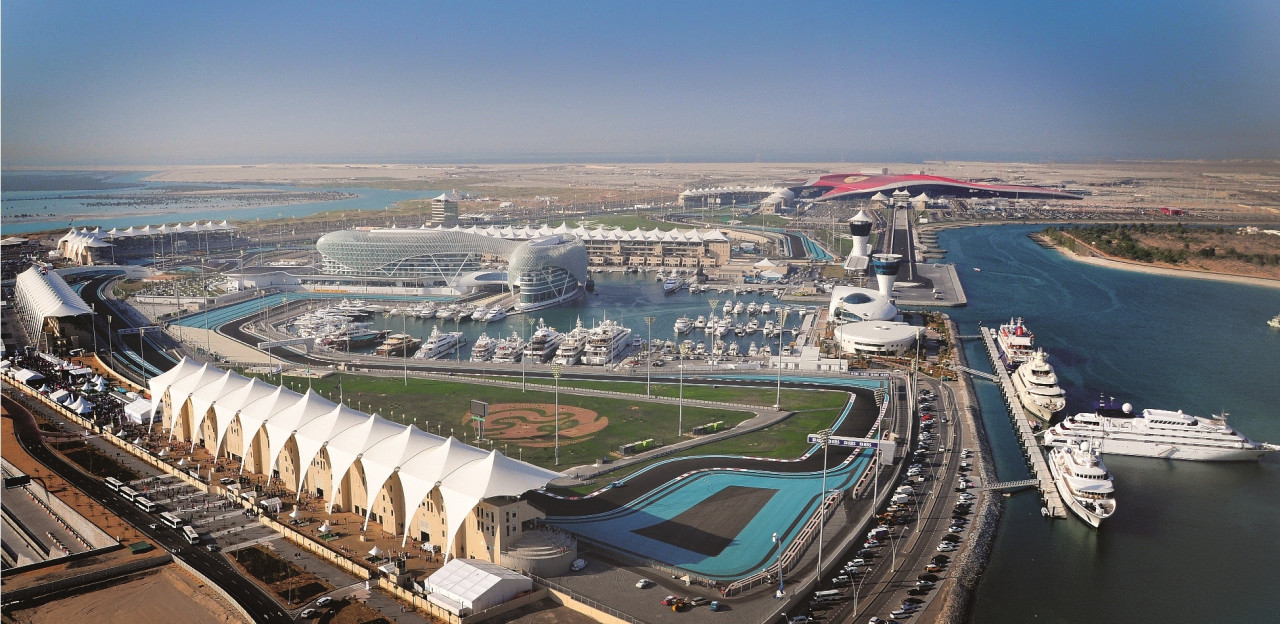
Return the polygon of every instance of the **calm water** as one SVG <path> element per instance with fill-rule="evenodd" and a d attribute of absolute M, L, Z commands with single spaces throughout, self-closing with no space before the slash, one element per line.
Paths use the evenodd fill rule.
<path fill-rule="evenodd" d="M 1179 409 L 1195 414 L 1229 412 L 1232 425 L 1256 440 L 1280 441 L 1280 332 L 1266 327 L 1266 320 L 1280 312 L 1280 290 L 1134 273 L 1079 264 L 1034 244 L 1025 236 L 1040 226 L 965 228 L 941 233 L 940 242 L 960 271 L 971 305 L 952 312 L 966 335 L 976 334 L 979 321 L 988 326 L 1021 315 L 1051 357 L 1073 411 L 1083 411 L 1101 394 L 1144 407 Z M 1039 517 L 1039 498 L 1029 492 L 1012 497 L 974 606 L 973 622 L 1252 622 L 1275 619 L 1280 612 L 1280 595 L 1270 588 L 1271 565 L 1280 555 L 1280 462 L 1274 456 L 1260 463 L 1213 464 L 1108 456 L 1106 461 L 1116 479 L 1118 510 L 1098 532 L 1073 519 L 1052 521 Z M 991 383 L 977 385 L 1001 480 L 1023 479 L 1027 472 L 998 392 Z M 972 365 L 988 368 L 980 341 L 969 340 L 966 349 Z"/>
<path fill-rule="evenodd" d="M 103 208 L 86 204 L 101 201 L 103 196 L 135 196 L 157 193 L 166 186 L 207 186 L 211 188 L 235 188 L 231 185 L 194 185 L 182 183 L 158 183 L 141 181 L 148 173 L 135 172 L 108 178 L 107 182 L 123 182 L 137 184 L 134 188 L 96 190 L 3 191 L 3 214 L 40 213 L 40 219 L 20 222 L 6 218 L 3 229 L 6 235 L 53 229 L 65 229 L 72 218 L 76 227 L 126 228 L 130 226 L 156 225 L 167 223 L 229 219 L 233 222 L 284 217 L 300 217 L 327 211 L 361 211 L 382 210 L 398 201 L 437 196 L 441 191 L 406 191 L 358 188 L 320 188 L 281 186 L 250 186 L 244 188 L 309 192 L 333 191 L 355 194 L 353 198 L 332 201 L 312 202 L 244 208 L 230 202 L 209 201 L 196 207 L 186 204 L 170 206 L 160 205 L 130 206 Z M 100 218 L 88 217 L 105 211 L 113 214 Z"/>

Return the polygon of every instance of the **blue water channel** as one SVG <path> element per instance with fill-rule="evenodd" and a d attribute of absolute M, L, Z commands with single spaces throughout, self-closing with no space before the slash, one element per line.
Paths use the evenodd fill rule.
<path fill-rule="evenodd" d="M 1280 289 L 1148 274 L 1085 265 L 1037 245 L 1026 236 L 1042 226 L 1001 226 L 941 231 L 938 242 L 958 268 L 970 306 L 949 311 L 965 335 L 976 335 L 979 321 L 989 327 L 1021 315 L 1049 356 L 1068 398 L 1068 412 L 1084 411 L 1102 395 L 1145 408 L 1181 409 L 1192 414 L 1230 413 L 1231 425 L 1255 439 L 1280 443 L 1280 332 L 1265 325 L 1280 309 Z M 1280 594 L 1267 588 L 1274 562 L 1280 557 L 1280 458 L 1270 456 L 1261 462 L 1206 463 L 1105 456 L 1117 487 L 1117 512 L 1096 532 L 1074 518 L 1050 521 L 1039 516 L 1039 499 L 1030 492 L 1012 496 L 976 597 L 973 622 L 1254 622 L 1273 619 L 1280 610 Z M 1025 478 L 1028 474 L 998 391 L 990 382 L 975 382 L 1001 481 Z M 973 367 L 990 370 L 979 340 L 966 340 L 966 353 Z"/>

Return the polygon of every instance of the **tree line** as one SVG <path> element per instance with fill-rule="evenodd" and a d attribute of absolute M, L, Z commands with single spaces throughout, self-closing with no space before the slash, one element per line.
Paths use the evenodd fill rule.
<path fill-rule="evenodd" d="M 1250 263 L 1260 267 L 1271 266 L 1280 266 L 1280 253 L 1241 253 L 1233 246 L 1219 247 L 1212 245 L 1192 249 L 1192 244 L 1196 241 L 1195 234 L 1227 234 L 1232 232 L 1221 226 L 1190 228 L 1180 223 L 1176 224 L 1105 224 L 1078 226 L 1060 226 L 1047 228 L 1040 233 L 1057 244 L 1074 251 L 1078 250 L 1077 240 L 1105 254 L 1139 262 L 1152 263 L 1182 264 L 1194 257 L 1205 259 L 1220 258 Z M 1166 248 L 1143 245 L 1134 237 L 1135 233 L 1142 235 L 1153 234 L 1168 235 L 1183 242 L 1182 248 Z"/>

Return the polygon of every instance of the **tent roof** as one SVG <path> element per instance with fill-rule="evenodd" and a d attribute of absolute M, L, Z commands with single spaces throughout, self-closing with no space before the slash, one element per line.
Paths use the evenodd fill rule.
<path fill-rule="evenodd" d="M 16 277 L 16 285 L 19 297 L 27 300 L 40 319 L 68 317 L 93 314 L 93 310 L 83 300 L 56 272 L 46 271 L 33 266 Z"/>
<path fill-rule="evenodd" d="M 468 607 L 490 590 L 504 580 L 531 581 L 528 577 L 494 563 L 477 559 L 452 559 L 427 578 L 428 589 L 433 593 L 439 593 Z"/>

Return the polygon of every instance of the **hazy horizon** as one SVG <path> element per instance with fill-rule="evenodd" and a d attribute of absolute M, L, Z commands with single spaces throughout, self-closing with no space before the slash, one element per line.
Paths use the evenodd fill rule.
<path fill-rule="evenodd" d="M 1092 162 L 1114 160 L 1262 160 L 1280 156 L 1280 4 L 1243 0 L 1213 5 L 1146 2 L 1040 6 L 990 1 L 953 6 L 736 3 L 387 4 L 370 7 L 313 3 L 187 5 L 183 3 L 7 2 L 0 6 L 0 80 L 4 95 L 1 119 L 3 167 L 152 166 L 288 163 L 820 162 Z"/>

